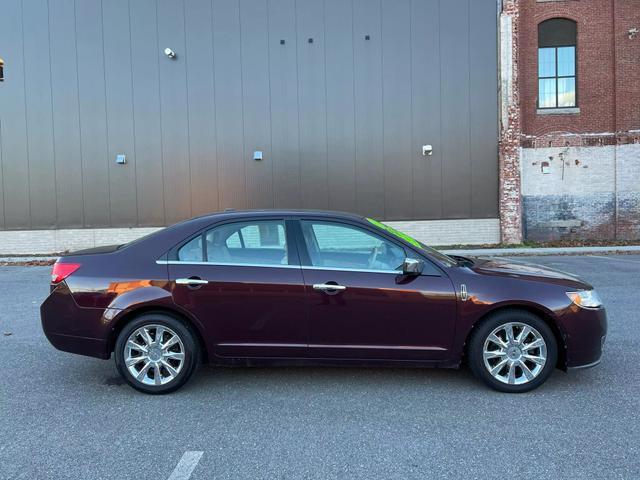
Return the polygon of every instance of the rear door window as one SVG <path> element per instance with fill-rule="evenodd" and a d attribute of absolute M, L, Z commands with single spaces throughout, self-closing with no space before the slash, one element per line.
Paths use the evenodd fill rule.
<path fill-rule="evenodd" d="M 285 224 L 283 220 L 260 220 L 227 224 L 212 229 L 205 233 L 205 249 L 207 262 L 216 263 L 245 265 L 249 264 L 256 265 L 289 265 L 289 254 L 286 239 Z"/>
<path fill-rule="evenodd" d="M 289 264 L 289 253 L 286 239 L 285 220 L 254 220 L 256 221 L 239 222 L 220 225 L 192 239 L 178 249 L 178 260 L 184 262 L 204 262 L 216 264 L 255 265 L 276 266 Z"/>

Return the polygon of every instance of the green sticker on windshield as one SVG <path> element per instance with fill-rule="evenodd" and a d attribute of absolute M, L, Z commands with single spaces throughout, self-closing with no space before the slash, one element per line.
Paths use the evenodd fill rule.
<path fill-rule="evenodd" d="M 368 221 L 379 228 L 380 228 L 405 241 L 418 248 L 423 248 L 422 244 L 408 235 L 393 228 L 378 221 L 371 218 L 366 218 L 367 222 Z"/>

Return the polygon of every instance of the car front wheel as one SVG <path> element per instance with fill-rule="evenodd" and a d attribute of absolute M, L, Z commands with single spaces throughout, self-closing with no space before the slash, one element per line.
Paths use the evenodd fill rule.
<path fill-rule="evenodd" d="M 488 317 L 475 329 L 469 341 L 469 365 L 475 376 L 494 389 L 511 393 L 521 393 L 535 389 L 547 380 L 555 368 L 557 360 L 557 344 L 554 334 L 546 323 L 537 316 L 527 311 L 505 310 Z"/>
<path fill-rule="evenodd" d="M 190 328 L 182 322 L 172 317 L 162 314 L 145 314 L 128 323 L 119 334 L 115 347 L 115 355 L 116 365 L 120 373 L 131 386 L 140 391 L 152 394 L 170 393 L 184 385 L 194 372 L 198 363 L 199 353 L 198 343 Z"/>

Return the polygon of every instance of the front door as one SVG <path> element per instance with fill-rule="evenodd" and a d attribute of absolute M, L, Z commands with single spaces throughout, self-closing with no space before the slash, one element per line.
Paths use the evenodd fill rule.
<path fill-rule="evenodd" d="M 302 249 L 303 273 L 308 293 L 310 340 L 310 356 L 317 358 L 436 360 L 446 358 L 452 345 L 456 307 L 455 293 L 450 279 L 437 267 L 427 261 L 422 275 L 410 277 L 403 275 L 399 269 L 407 254 L 403 246 L 355 224 L 301 219 L 298 245 Z"/>
<path fill-rule="evenodd" d="M 284 219 L 263 219 L 222 224 L 194 237 L 176 250 L 174 257 L 169 259 L 169 271 L 174 301 L 195 316 L 204 326 L 210 339 L 209 346 L 217 355 L 228 357 L 293 357 L 306 355 L 308 336 L 305 300 L 305 288 L 296 250 L 289 248 L 288 235 Z"/>

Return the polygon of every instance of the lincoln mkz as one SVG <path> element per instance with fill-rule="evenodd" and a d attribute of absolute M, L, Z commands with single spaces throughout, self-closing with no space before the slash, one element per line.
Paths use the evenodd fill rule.
<path fill-rule="evenodd" d="M 147 393 L 167 393 L 184 385 L 201 362 L 223 365 L 360 365 L 458 367 L 465 362 L 480 381 L 503 392 L 525 392 L 542 385 L 556 368 L 564 370 L 593 366 L 600 361 L 607 328 L 605 309 L 592 286 L 571 275 L 535 265 L 509 260 L 447 256 L 380 222 L 353 214 L 313 211 L 227 211 L 199 217 L 168 227 L 128 244 L 80 251 L 61 257 L 53 267 L 50 294 L 41 307 L 42 326 L 49 341 L 60 350 L 109 360 L 113 353 L 119 372 L 132 387 Z"/>

